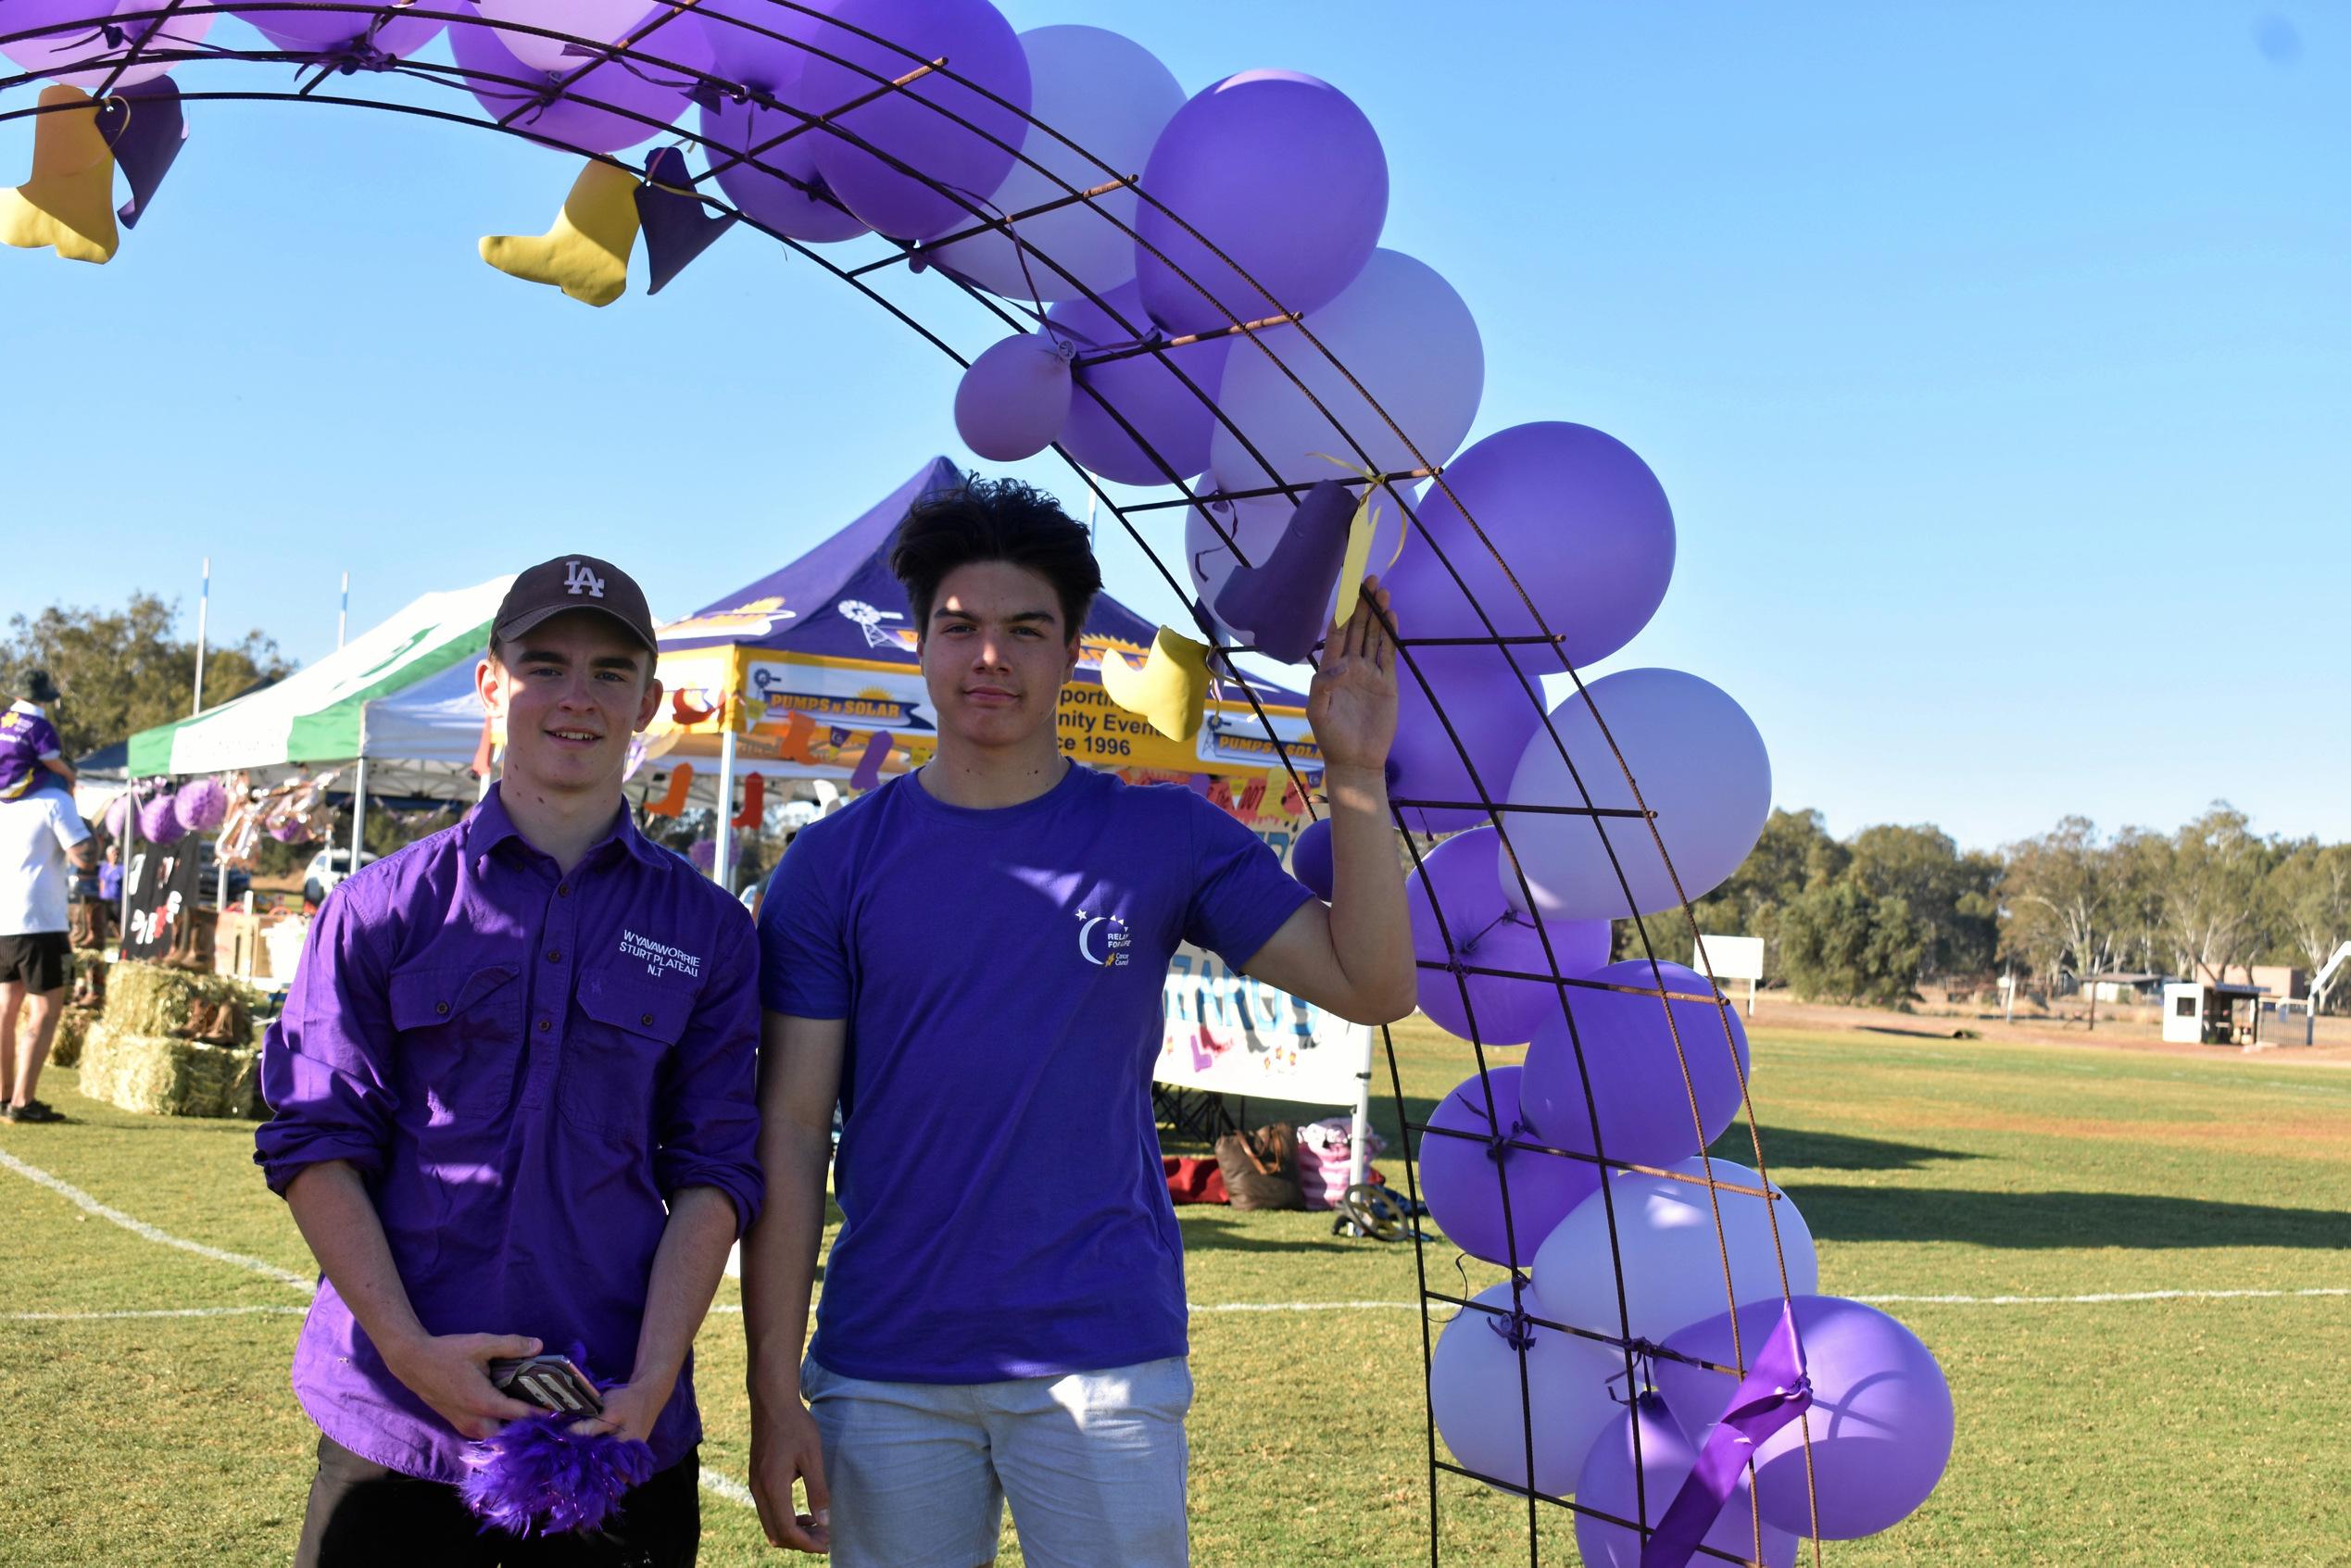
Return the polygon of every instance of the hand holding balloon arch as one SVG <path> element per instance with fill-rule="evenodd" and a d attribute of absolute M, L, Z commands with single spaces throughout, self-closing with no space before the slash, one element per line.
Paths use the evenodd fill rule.
<path fill-rule="evenodd" d="M 1376 576 L 1366 576 L 1354 612 L 1326 644 L 1324 657 L 1309 689 L 1307 717 L 1326 770 L 1382 770 L 1395 734 L 1398 703 L 1394 630 L 1388 594 Z"/>

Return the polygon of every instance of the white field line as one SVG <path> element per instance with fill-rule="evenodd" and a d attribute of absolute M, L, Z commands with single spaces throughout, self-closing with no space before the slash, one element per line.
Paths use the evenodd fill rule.
<path fill-rule="evenodd" d="M 24 1323 L 208 1318 L 251 1315 L 306 1315 L 310 1309 L 293 1305 L 258 1305 L 253 1306 L 82 1311 L 25 1311 L 6 1314 L 6 1321 Z"/>
<path fill-rule="evenodd" d="M 61 1196 L 84 1211 L 116 1224 L 146 1240 L 235 1266 L 309 1294 L 316 1293 L 315 1278 L 293 1273 L 265 1261 L 222 1249 L 172 1235 L 105 1204 L 82 1190 L 0 1149 L 0 1166 Z"/>
<path fill-rule="evenodd" d="M 1872 1304 L 1936 1304 L 1999 1306 L 2059 1304 L 2084 1305 L 2169 1300 L 2194 1300 L 2351 1297 L 2351 1287 L 2315 1287 L 2292 1289 L 2160 1290 L 2057 1296 L 1861 1295 L 1850 1298 Z"/>

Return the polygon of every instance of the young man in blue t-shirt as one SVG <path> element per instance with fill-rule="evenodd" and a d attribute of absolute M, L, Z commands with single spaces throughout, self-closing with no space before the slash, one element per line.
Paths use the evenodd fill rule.
<path fill-rule="evenodd" d="M 1184 1418 L 1190 1400 L 1181 1241 L 1162 1174 L 1149 1092 L 1168 957 L 1188 939 L 1259 979 L 1361 1022 L 1391 1022 L 1414 1006 L 1414 967 L 1382 773 L 1397 715 L 1393 650 L 1376 582 L 1348 625 L 1333 633 L 1308 701 L 1334 822 L 1335 898 L 1316 900 L 1243 825 L 1178 785 L 1136 787 L 1062 755 L 1054 718 L 1100 577 L 1085 532 L 1048 497 L 1013 482 L 979 483 L 915 506 L 895 542 L 891 567 L 906 586 L 939 740 L 934 760 L 801 830 L 762 905 L 762 1151 L 770 1207 L 747 1241 L 744 1275 L 753 1417 L 752 1487 L 772 1542 L 832 1554 L 846 1568 L 972 1568 L 993 1560 L 1007 1497 L 1029 1563 L 1163 1568 L 1186 1562 Z M 844 1116 L 834 1182 L 844 1222 L 827 1261 L 816 1335 L 801 1365 L 836 1098 Z"/>

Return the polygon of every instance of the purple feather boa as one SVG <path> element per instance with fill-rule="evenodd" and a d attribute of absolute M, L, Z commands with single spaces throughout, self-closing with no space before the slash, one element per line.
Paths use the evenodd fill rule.
<path fill-rule="evenodd" d="M 471 1511 L 489 1526 L 521 1537 L 594 1532 L 600 1527 L 628 1491 L 648 1480 L 654 1473 L 652 1452 L 645 1442 L 601 1434 L 575 1435 L 569 1430 L 578 1418 L 547 1412 L 509 1423 L 493 1436 L 471 1443 L 463 1457 L 471 1470 L 459 1487 Z M 573 1364 L 585 1367 L 585 1352 L 574 1347 Z"/>

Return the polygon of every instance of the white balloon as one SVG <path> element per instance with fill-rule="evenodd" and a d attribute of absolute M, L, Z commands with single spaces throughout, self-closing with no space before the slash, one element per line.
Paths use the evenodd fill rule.
<path fill-rule="evenodd" d="M 1722 1257 L 1729 1251 L 1730 1289 L 1741 1305 L 1781 1297 L 1780 1260 L 1785 1260 L 1787 1293 L 1808 1296 L 1818 1288 L 1815 1242 L 1803 1217 L 1784 1195 L 1768 1206 L 1763 1198 L 1629 1172 L 1617 1172 L 1605 1194 L 1597 1191 L 1570 1211 L 1538 1250 L 1533 1268 L 1534 1289 L 1544 1317 L 1581 1328 L 1662 1342 L 1673 1332 L 1729 1308 Z M 1761 1188 L 1755 1172 L 1719 1158 L 1711 1162 L 1715 1181 Z M 1706 1166 L 1694 1158 L 1666 1168 L 1703 1178 Z M 1603 1198 L 1613 1198 L 1616 1264 L 1612 1267 L 1610 1215 Z M 1618 1273 L 1623 1280 L 1623 1318 L 1619 1317 Z M 1716 1204 L 1719 1205 L 1720 1240 L 1716 1233 Z"/>
<path fill-rule="evenodd" d="M 1194 493 L 1206 497 L 1201 504 L 1186 509 L 1186 566 L 1199 598 L 1210 608 L 1240 561 L 1231 546 L 1236 543 L 1252 564 L 1263 562 L 1283 535 L 1297 504 L 1280 495 L 1227 500 L 1209 495 L 1216 482 L 1205 474 L 1192 485 Z M 1395 497 L 1384 491 L 1375 501 L 1374 532 L 1367 570 L 1381 576 L 1397 554 L 1403 529 L 1403 509 Z M 1231 631 L 1211 609 L 1211 619 L 1231 640 L 1245 644 L 1251 639 Z M 1334 584 L 1326 612 L 1336 608 L 1338 584 Z"/>
<path fill-rule="evenodd" d="M 1406 471 L 1418 465 L 1404 443 L 1407 436 L 1431 462 L 1441 463 L 1461 444 L 1475 418 L 1482 393 L 1484 357 L 1476 321 L 1457 293 L 1432 268 L 1402 253 L 1379 248 L 1339 297 L 1304 318 L 1319 349 L 1294 327 L 1270 327 L 1252 335 L 1272 356 L 1248 342 L 1237 342 L 1217 395 L 1218 403 L 1276 472 L 1255 460 L 1232 431 L 1220 426 L 1212 438 L 1210 466 L 1226 489 L 1250 490 L 1277 483 L 1309 483 L 1340 473 L 1321 453 L 1358 466 L 1358 444 L 1380 472 Z M 1379 412 L 1350 383 L 1351 375 L 1377 402 Z M 1311 402 L 1283 366 L 1314 394 Z"/>
<path fill-rule="evenodd" d="M 1739 705 L 1713 684 L 1683 671 L 1653 668 L 1620 671 L 1589 683 L 1585 694 L 1571 693 L 1528 741 L 1506 793 L 1509 804 L 1630 809 L 1637 805 L 1625 769 L 1639 785 L 1640 803 L 1655 813 L 1656 837 L 1642 818 L 1510 813 L 1511 840 L 1542 919 L 1616 919 L 1668 909 L 1703 897 L 1735 872 L 1759 839 L 1771 808 L 1771 767 L 1762 736 Z M 1518 881 L 1506 867 L 1501 880 L 1513 909 L 1528 912 Z M 1671 873 L 1657 851 L 1659 838 L 1671 860 Z"/>
<path fill-rule="evenodd" d="M 1429 1399 L 1435 1424 L 1456 1462 L 1477 1474 L 1524 1486 L 1528 1476 L 1527 1416 L 1532 1417 L 1535 1490 L 1557 1496 L 1570 1492 L 1593 1441 L 1617 1413 L 1607 1381 L 1626 1372 L 1624 1353 L 1611 1346 L 1528 1323 L 1523 1399 L 1519 1353 L 1504 1334 L 1513 1320 L 1466 1307 L 1442 1330 L 1429 1366 Z M 1474 1299 L 1509 1313 L 1514 1303 L 1508 1281 L 1481 1292 Z M 1526 1311 L 1541 1314 L 1528 1297 Z"/>
<path fill-rule="evenodd" d="M 1036 28 L 1019 35 L 1031 72 L 1033 119 L 1019 151 L 1044 169 L 1018 160 L 987 204 L 1006 216 L 1067 197 L 1070 193 L 1045 171 L 1080 191 L 1115 177 L 1139 174 L 1160 133 L 1186 98 L 1169 69 L 1142 46 L 1115 32 L 1080 24 Z M 1139 200 L 1131 187 L 1027 219 L 1015 227 L 1030 250 L 1025 271 L 1019 244 L 997 231 L 927 251 L 931 262 L 1006 298 L 1052 303 L 1106 292 L 1134 278 L 1136 263 L 1131 235 Z"/>

